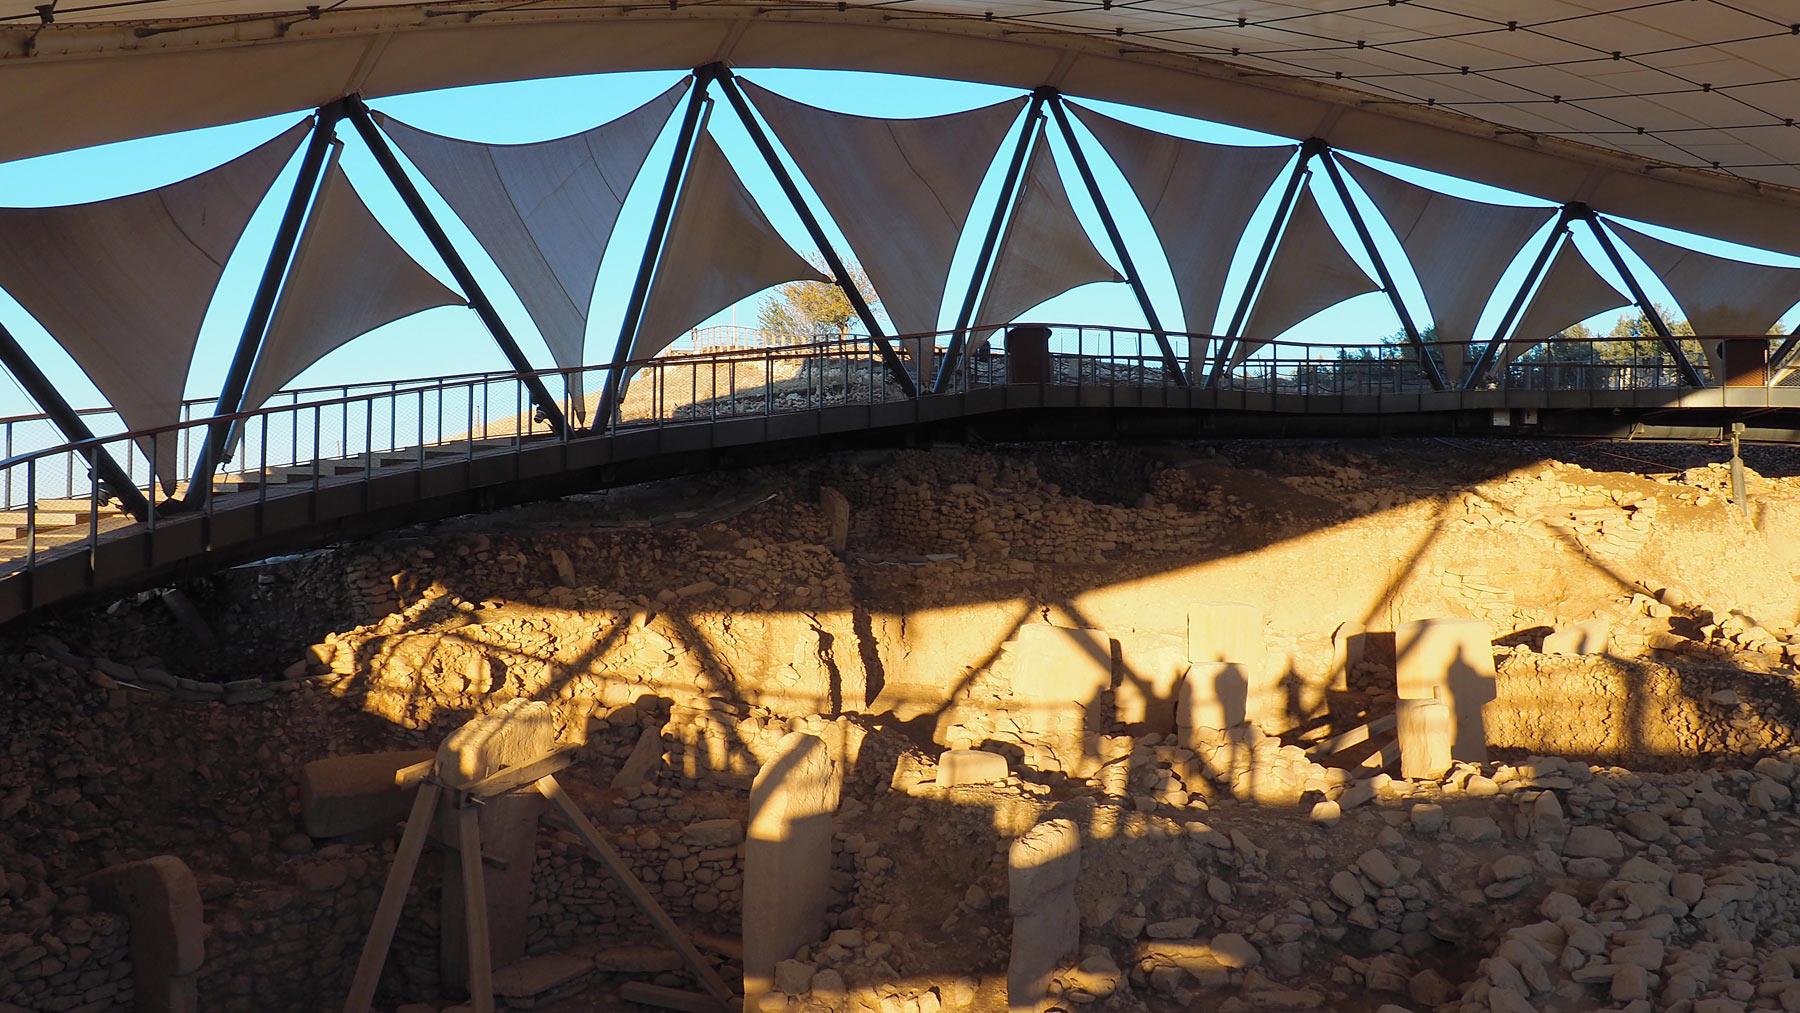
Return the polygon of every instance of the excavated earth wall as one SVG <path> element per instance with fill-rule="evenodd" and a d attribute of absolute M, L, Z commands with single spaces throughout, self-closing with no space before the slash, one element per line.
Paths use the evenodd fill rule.
<path fill-rule="evenodd" d="M 1712 450 L 1424 443 L 1256 443 L 1130 449 L 1072 446 L 837 456 L 805 468 L 661 484 L 456 521 L 221 575 L 186 588 L 221 641 L 206 650 L 150 594 L 0 644 L 9 707 L 0 709 L 0 1009 L 130 1008 L 134 989 L 123 917 L 96 909 L 82 877 L 136 858 L 173 853 L 195 870 L 206 926 L 200 1009 L 319 1009 L 340 1005 L 393 850 L 395 821 L 331 839 L 305 833 L 297 771 L 321 757 L 431 747 L 473 715 L 520 696 L 551 701 L 562 741 L 583 744 L 566 782 L 644 883 L 734 976 L 743 896 L 743 832 L 752 778 L 794 730 L 820 735 L 850 771 L 834 846 L 832 934 L 779 968 L 769 1010 L 1005 1009 L 1007 847 L 1046 819 L 1069 819 L 1082 831 L 1081 940 L 1042 1003 L 1098 1009 L 1800 1009 L 1790 905 L 1800 893 L 1793 794 L 1800 621 L 1800 482 L 1786 457 L 1754 458 L 1748 512 L 1731 503 Z M 1496 699 L 1482 710 L 1491 761 L 1408 782 L 1320 744 L 1395 708 L 1394 628 L 1424 618 L 1480 619 L 1493 636 Z M 538 834 L 526 950 L 549 962 L 511 969 L 509 1008 L 549 1008 L 630 978 L 682 985 L 677 962 L 566 827 Z M 1188 730 L 1177 720 L 1195 607 L 1224 600 L 1261 613 L 1239 726 Z M 458 992 L 439 967 L 438 854 L 430 851 L 407 905 L 381 994 L 450 1006 Z M 1069 666 L 1042 646 L 1076 635 L 1100 645 L 1089 693 L 1045 693 L 1045 673 Z M 980 747 L 1008 759 L 1006 781 L 939 786 L 938 750 Z M 1544 654 L 1545 635 L 1594 619 L 1610 630 L 1604 654 Z M 1368 651 L 1340 666 L 1332 638 L 1344 623 L 1367 630 Z"/>

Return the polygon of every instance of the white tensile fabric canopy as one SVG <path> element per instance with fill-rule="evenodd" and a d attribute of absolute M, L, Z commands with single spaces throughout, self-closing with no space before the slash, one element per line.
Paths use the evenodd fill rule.
<path fill-rule="evenodd" d="M 879 71 L 1028 88 L 1054 83 L 1066 93 L 1205 118 L 1458 175 L 1557 202 L 1581 201 L 1606 213 L 1800 254 L 1800 93 L 1792 81 L 1794 0 L 1604 4 L 1586 0 L 1513 0 L 1445 4 L 1211 0 L 1169 5 L 911 0 L 900 17 L 889 4 L 801 2 L 770 9 L 751 4 L 646 4 L 632 0 L 598 0 L 576 5 L 523 5 L 507 0 L 466 0 L 455 15 L 404 0 L 328 5 L 301 17 L 291 0 L 152 0 L 56 10 L 51 20 L 19 0 L 0 12 L 1 160 L 315 107 L 353 91 L 370 98 L 485 83 L 616 71 L 683 70 L 720 61 L 736 66 Z"/>
<path fill-rule="evenodd" d="M 649 359 L 712 314 L 771 286 L 794 280 L 830 281 L 789 246 L 761 211 L 710 134 L 701 131 L 688 167 L 629 357 L 633 360 Z"/>
<path fill-rule="evenodd" d="M 465 300 L 426 271 L 399 246 L 368 210 L 341 169 L 334 165 L 326 174 L 310 214 L 246 388 L 244 411 L 253 410 L 322 357 L 377 327 L 432 307 L 463 304 Z"/>
<path fill-rule="evenodd" d="M 1242 363 L 1248 356 L 1295 325 L 1329 307 L 1353 297 L 1380 290 L 1342 247 L 1308 188 L 1302 187 L 1233 354 L 1232 365 Z"/>
<path fill-rule="evenodd" d="M 1238 243 L 1263 196 L 1297 151 L 1297 146 L 1241 147 L 1213 144 L 1180 138 L 1139 127 L 1079 106 L 1076 115 L 1093 132 L 1127 179 L 1145 210 L 1167 258 L 1180 298 L 1186 330 L 1200 335 L 1212 332 L 1221 296 Z"/>
<path fill-rule="evenodd" d="M 1526 241 L 1556 214 L 1555 209 L 1488 204 L 1455 197 L 1412 184 L 1352 159 L 1338 159 L 1380 211 L 1402 244 L 1430 307 L 1446 375 L 1454 382 L 1460 379 L 1473 356 L 1471 343 L 1480 317 L 1500 279 Z"/>
<path fill-rule="evenodd" d="M 150 191 L 81 205 L 0 209 L 0 284 L 65 348 L 131 431 L 177 424 L 196 341 L 219 279 L 250 218 L 311 127 L 303 121 L 242 156 L 205 173 Z M 156 438 L 153 459 L 166 492 L 172 492 L 177 472 L 176 433 Z"/>
<path fill-rule="evenodd" d="M 440 193 L 490 255 L 535 322 L 558 367 L 569 370 L 583 365 L 587 317 L 600 265 L 624 200 L 682 91 L 691 83 L 686 79 L 632 112 L 580 134 L 538 143 L 503 145 L 463 141 L 426 132 L 384 116 L 382 127 Z M 580 375 L 570 374 L 571 402 L 581 417 Z"/>
<path fill-rule="evenodd" d="M 971 205 L 997 149 L 1026 102 L 1022 98 L 948 115 L 915 119 L 884 119 L 834 112 L 790 100 L 744 80 L 743 88 L 784 145 L 846 237 L 900 334 L 936 332 L 951 264 Z"/>
<path fill-rule="evenodd" d="M 1800 269 L 1753 264 L 1699 252 L 1659 240 L 1609 219 L 1605 225 L 1621 235 L 1665 284 L 1696 334 L 1703 336 L 1759 335 L 1767 333 L 1785 312 L 1800 301 Z M 1716 342 L 1700 342 L 1716 377 L 1721 375 Z"/>
<path fill-rule="evenodd" d="M 1599 313 L 1621 306 L 1627 301 L 1593 269 L 1572 242 L 1565 242 L 1547 267 L 1542 280 L 1499 357 L 1501 363 L 1510 363 L 1543 340 Z"/>
<path fill-rule="evenodd" d="M 1071 206 L 1047 142 L 1038 140 L 1021 191 L 1010 216 L 974 321 L 978 324 L 1007 324 L 1020 314 L 1054 296 L 1086 283 L 1122 280 L 1116 271 L 1095 249 Z M 971 349 L 986 343 L 995 333 L 990 330 L 971 344 Z"/>

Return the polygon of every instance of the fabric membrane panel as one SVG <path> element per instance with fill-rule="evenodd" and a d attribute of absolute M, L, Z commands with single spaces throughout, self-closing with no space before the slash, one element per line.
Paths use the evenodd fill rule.
<path fill-rule="evenodd" d="M 1176 285 L 1187 331 L 1204 334 L 1213 330 L 1224 285 L 1237 247 L 1257 206 L 1298 150 L 1298 146 L 1245 147 L 1214 144 L 1181 138 L 1140 127 L 1076 105 L 1076 115 L 1100 141 L 1132 187 L 1147 214 L 1167 258 Z"/>
<path fill-rule="evenodd" d="M 917 119 L 886 119 L 839 113 L 796 102 L 740 78 L 744 90 L 786 148 L 847 239 L 900 334 L 936 331 L 951 264 L 976 193 L 1004 138 L 1027 101 L 1021 98 L 953 114 Z"/>
<path fill-rule="evenodd" d="M 625 198 L 683 91 L 692 84 L 689 77 L 626 115 L 579 134 L 542 142 L 512 145 L 488 144 L 443 137 L 383 116 L 381 125 L 444 198 L 492 258 L 536 324 L 558 367 L 569 369 L 583 365 L 587 317 L 601 262 Z M 583 402 L 577 390 L 571 400 L 577 407 Z"/>
<path fill-rule="evenodd" d="M 1010 216 L 974 321 L 978 324 L 1009 324 L 1021 313 L 1057 295 L 1086 283 L 1122 281 L 1120 274 L 1097 252 L 1071 206 L 1047 142 L 1037 141 L 1021 191 Z M 997 332 L 990 330 L 971 343 L 971 349 L 986 343 Z"/>
<path fill-rule="evenodd" d="M 218 281 L 250 218 L 311 127 L 304 120 L 251 151 L 215 169 L 154 190 L 86 204 L 53 207 L 0 209 L 0 284 L 62 345 L 132 431 L 176 424 L 196 342 Z M 169 433 L 141 446 L 168 492 L 177 477 L 177 434 Z"/>
<path fill-rule="evenodd" d="M 334 165 L 325 176 L 281 291 L 279 301 L 246 388 L 243 411 L 253 410 L 322 357 L 377 327 L 433 307 L 464 304 L 464 298 L 438 281 L 399 246 L 369 211 L 342 170 Z"/>
<path fill-rule="evenodd" d="M 654 357 L 684 333 L 713 314 L 753 294 L 785 281 L 830 281 L 792 249 L 769 222 L 710 135 L 702 131 L 687 170 L 629 356 L 636 361 Z"/>
<path fill-rule="evenodd" d="M 744 5 L 591 4 L 556 10 L 510 10 L 504 18 L 431 18 L 429 28 L 378 15 L 365 4 L 323 9 L 315 19 L 263 22 L 257 29 L 169 21 L 181 43 L 147 43 L 116 21 L 156 24 L 160 13 L 190 18 L 200 7 L 174 3 L 59 12 L 55 25 L 40 25 L 27 4 L 15 4 L 11 51 L 39 56 L 0 61 L 0 160 L 309 108 L 355 88 L 368 98 L 477 84 L 614 71 L 687 69 L 721 59 L 734 65 L 892 72 L 1030 88 L 1054 79 L 1069 93 L 1211 119 L 1413 164 L 1558 201 L 1581 200 L 1608 213 L 1799 254 L 1800 250 L 1800 135 L 1782 123 L 1800 114 L 1800 97 L 1774 53 L 1794 19 L 1791 0 L 1722 4 L 1605 5 L 1523 0 L 1425 16 L 1413 5 L 1346 5 L 1319 0 L 1277 5 L 1209 4 L 1177 10 L 1029 3 L 998 11 L 961 1 L 925 4 L 951 16 L 846 16 L 831 5 L 789 5 L 774 19 Z M 1568 53 L 1644 53 L 1648 66 L 1572 81 Z M 1394 73 L 1470 65 L 1513 68 L 1499 77 L 1434 73 L 1406 80 L 1413 101 L 1394 101 Z M 206 17 L 227 19 L 264 4 L 221 0 L 204 6 Z M 1337 27 L 1296 41 L 1294 15 L 1315 15 Z M 1121 30 L 1134 44 L 1102 51 L 1094 38 Z M 1495 32 L 1497 17 L 1550 31 Z M 1329 89 L 1306 80 L 1345 76 Z M 1696 57 L 1712 70 L 1696 77 Z"/>
<path fill-rule="evenodd" d="M 1234 366 L 1295 325 L 1325 309 L 1356 296 L 1379 290 L 1341 245 L 1307 186 L 1302 187 L 1246 323 L 1231 357 Z"/>
<path fill-rule="evenodd" d="M 1472 343 L 1479 319 L 1501 278 L 1527 240 L 1556 215 L 1556 209 L 1489 204 L 1443 194 L 1400 179 L 1350 158 L 1338 160 L 1368 195 L 1401 242 L 1430 307 L 1446 374 L 1453 382 L 1460 379 L 1475 356 Z"/>
<path fill-rule="evenodd" d="M 1608 218 L 1605 225 L 1621 236 L 1666 285 L 1697 335 L 1708 336 L 1757 335 L 1765 334 L 1787 310 L 1800 301 L 1800 269 L 1753 264 L 1685 248 L 1651 237 Z M 1721 373 L 1716 343 L 1702 341 L 1702 346 L 1716 377 Z"/>
<path fill-rule="evenodd" d="M 1547 268 L 1542 280 L 1499 357 L 1501 364 L 1510 363 L 1545 339 L 1597 314 L 1623 305 L 1627 301 L 1591 267 L 1572 242 L 1565 241 Z"/>

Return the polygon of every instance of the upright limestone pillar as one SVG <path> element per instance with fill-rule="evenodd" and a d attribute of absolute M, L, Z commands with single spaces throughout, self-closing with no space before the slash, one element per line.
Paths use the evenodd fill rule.
<path fill-rule="evenodd" d="M 505 864 L 487 867 L 484 877 L 490 944 L 490 967 L 503 967 L 523 957 L 528 936 L 537 825 L 544 799 L 534 792 L 507 795 L 489 800 L 478 813 L 483 854 Z M 440 747 L 437 770 L 448 785 L 471 784 L 510 766 L 521 766 L 541 759 L 557 749 L 553 712 L 548 702 L 512 699 L 490 712 L 476 717 L 451 734 Z M 459 854 L 451 849 L 445 855 L 440 910 L 440 970 L 443 980 L 454 987 L 466 987 L 469 975 L 465 904 Z M 447 794 L 439 823 L 439 839 L 453 846 L 457 839 Z"/>
<path fill-rule="evenodd" d="M 1233 602 L 1199 602 L 1189 605 L 1187 657 L 1191 664 L 1179 687 L 1177 701 L 1177 730 L 1183 745 L 1192 748 L 1198 739 L 1197 729 L 1209 728 L 1222 731 L 1249 720 L 1254 709 L 1252 704 L 1266 661 L 1262 611 L 1253 605 Z"/>
<path fill-rule="evenodd" d="M 1034 1013 L 1045 996 L 1055 971 L 1064 959 L 1079 950 L 1080 915 L 1075 892 L 1080 870 L 1080 833 L 1073 820 L 1055 819 L 1039 824 L 1013 842 L 1009 852 L 1009 909 L 1013 919 L 1012 947 L 1008 971 L 1008 1013 Z"/>
<path fill-rule="evenodd" d="M 1487 746 L 1483 707 L 1498 697 L 1490 631 L 1480 620 L 1428 619 L 1400 624 L 1395 631 L 1397 697 L 1402 700 L 1441 700 L 1446 712 L 1441 725 L 1435 720 L 1420 721 L 1413 726 L 1418 729 L 1440 727 L 1447 738 L 1450 759 L 1478 763 L 1487 761 Z"/>
<path fill-rule="evenodd" d="M 135 1009 L 148 1013 L 193 1013 L 200 1008 L 196 978 L 204 956 L 204 910 L 193 873 L 181 859 L 167 855 L 113 866 L 87 877 L 91 895 L 100 909 L 124 914 L 130 922 L 130 950 L 134 969 Z"/>
<path fill-rule="evenodd" d="M 775 754 L 754 778 L 750 799 L 744 861 L 743 931 L 745 1011 L 757 1011 L 759 1000 L 773 988 L 775 964 L 791 957 L 799 947 L 824 937 L 832 866 L 833 817 L 839 805 L 844 773 L 823 739 L 795 731 L 782 739 Z"/>

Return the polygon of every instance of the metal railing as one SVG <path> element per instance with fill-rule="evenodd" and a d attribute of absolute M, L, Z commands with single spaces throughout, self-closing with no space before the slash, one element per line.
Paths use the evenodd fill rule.
<path fill-rule="evenodd" d="M 231 421 L 241 435 L 200 508 L 209 513 L 297 488 L 315 491 L 334 482 L 366 480 L 376 472 L 517 449 L 526 441 L 580 439 L 600 432 L 697 423 L 906 400 L 875 341 L 852 335 L 843 339 L 663 356 L 626 364 L 626 392 L 604 419 L 596 419 L 607 387 L 608 366 L 545 371 L 535 377 L 561 393 L 563 414 L 578 426 L 558 433 L 535 413 L 525 376 L 495 372 L 310 388 L 282 393 L 255 411 L 217 418 L 197 417 L 191 401 L 182 420 L 169 426 L 28 450 L 10 444 L 0 472 L 7 505 L 0 526 L 0 571 L 34 566 L 45 550 L 84 543 L 91 552 L 111 530 L 135 527 L 133 518 L 103 510 L 108 492 L 92 478 L 97 454 L 110 454 L 157 507 L 143 524 L 152 529 L 194 509 L 183 481 L 209 428 Z M 1225 343 L 1208 335 L 1168 335 L 1174 357 L 1196 387 L 1304 395 L 1388 394 L 1431 390 L 1413 349 L 1386 343 L 1322 344 L 1273 341 L 1219 358 Z M 977 340 L 941 393 L 962 393 L 1021 381 L 1072 387 L 1173 387 L 1181 384 L 1154 333 L 1140 328 L 1050 325 L 1048 337 L 1009 349 L 1003 328 L 976 328 Z M 1561 342 L 1497 368 L 1484 387 L 1519 390 L 1674 390 L 1682 387 L 1671 356 L 1636 347 L 1624 356 L 1598 342 Z M 926 391 L 951 343 L 942 333 L 900 336 L 893 341 Z M 13 440 L 16 427 L 42 424 L 41 416 L 0 419 L 0 436 Z"/>

